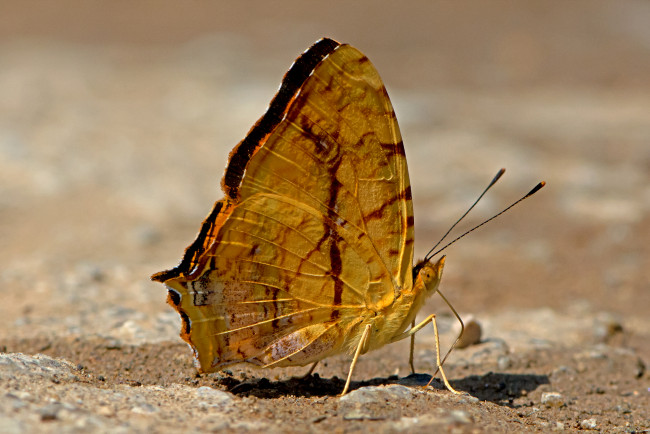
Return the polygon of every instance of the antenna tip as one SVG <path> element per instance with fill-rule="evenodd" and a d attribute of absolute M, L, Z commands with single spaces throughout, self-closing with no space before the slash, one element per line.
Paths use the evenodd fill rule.
<path fill-rule="evenodd" d="M 505 168 L 501 168 L 494 177 L 492 181 L 490 183 L 486 190 L 493 186 L 501 177 L 505 172 Z"/>
<path fill-rule="evenodd" d="M 536 185 L 525 197 L 526 197 L 530 196 L 534 194 L 546 185 L 546 181 L 542 181 Z"/>

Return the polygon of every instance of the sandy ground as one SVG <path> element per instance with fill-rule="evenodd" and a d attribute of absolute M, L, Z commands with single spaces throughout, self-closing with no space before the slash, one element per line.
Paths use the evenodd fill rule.
<path fill-rule="evenodd" d="M 290 1 L 276 7 L 259 2 L 236 8 L 214 3 L 139 2 L 128 9 L 122 2 L 66 2 L 4 1 L 0 6 L 0 241 L 0 432 L 155 431 L 292 431 L 465 432 L 583 430 L 638 432 L 650 431 L 650 338 L 650 26 L 650 5 L 646 2 L 409 2 L 398 7 L 392 2 L 331 2 L 317 6 Z M 307 368 L 259 371 L 245 366 L 198 377 L 186 346 L 177 338 L 180 322 L 166 302 L 164 288 L 147 280 L 151 273 L 174 266 L 220 192 L 218 186 L 228 153 L 263 112 L 293 59 L 322 35 L 353 44 L 369 56 L 382 75 L 395 106 L 404 137 L 414 197 L 417 255 L 422 256 L 465 209 L 501 166 L 509 170 L 463 225 L 465 229 L 495 213 L 544 178 L 549 185 L 537 196 L 450 248 L 441 289 L 465 319 L 473 317 L 483 325 L 483 342 L 451 353 L 445 368 L 453 386 L 467 394 L 454 396 L 439 383 L 423 389 L 436 364 L 432 329 L 418 335 L 415 358 L 418 375 L 408 375 L 408 343 L 398 343 L 363 356 L 354 374 L 353 394 L 338 398 L 350 358 L 328 358 L 309 379 L 297 379 Z M 421 313 L 439 313 L 443 349 L 450 346 L 458 327 L 440 298 L 433 298 Z"/>

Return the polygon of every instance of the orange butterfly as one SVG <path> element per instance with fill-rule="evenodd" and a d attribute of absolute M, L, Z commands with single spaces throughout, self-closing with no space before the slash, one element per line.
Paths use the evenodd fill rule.
<path fill-rule="evenodd" d="M 395 114 L 382 81 L 368 58 L 351 46 L 322 38 L 293 62 L 268 110 L 233 150 L 221 184 L 226 197 L 218 201 L 177 267 L 151 276 L 168 287 L 168 301 L 179 313 L 183 321 L 181 337 L 192 347 L 200 372 L 213 372 L 235 363 L 246 362 L 265 367 L 303 366 L 340 353 L 355 354 L 343 393 L 347 392 L 354 366 L 362 353 L 411 336 L 435 318 L 431 315 L 415 327 L 414 319 L 427 298 L 438 290 L 445 257 L 435 262 L 424 261 L 413 267 L 414 224 L 410 185 L 404 149 Z M 446 386 L 453 391 L 441 370 Z"/>

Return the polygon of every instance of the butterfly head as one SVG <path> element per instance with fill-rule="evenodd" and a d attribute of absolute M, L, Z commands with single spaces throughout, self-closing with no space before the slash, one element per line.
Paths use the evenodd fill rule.
<path fill-rule="evenodd" d="M 444 266 L 446 256 L 444 255 L 436 262 L 424 260 L 418 263 L 414 268 L 414 281 L 417 282 L 420 280 L 426 290 L 426 295 L 429 296 L 436 292 L 440 283 Z"/>

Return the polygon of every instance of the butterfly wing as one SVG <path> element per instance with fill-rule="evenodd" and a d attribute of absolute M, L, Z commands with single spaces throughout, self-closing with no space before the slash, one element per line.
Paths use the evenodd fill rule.
<path fill-rule="evenodd" d="M 266 366 L 303 365 L 348 349 L 358 341 L 359 325 L 365 316 L 393 303 L 402 288 L 412 286 L 410 269 L 413 255 L 413 218 L 409 180 L 402 141 L 390 100 L 375 68 L 364 55 L 352 47 L 324 38 L 304 53 L 286 74 L 281 87 L 266 113 L 232 152 L 222 183 L 226 197 L 217 203 L 177 268 L 154 275 L 152 279 L 164 282 L 170 290 L 169 301 L 183 317 L 182 337 L 193 347 L 202 371 L 209 372 L 230 364 L 244 361 Z"/>

